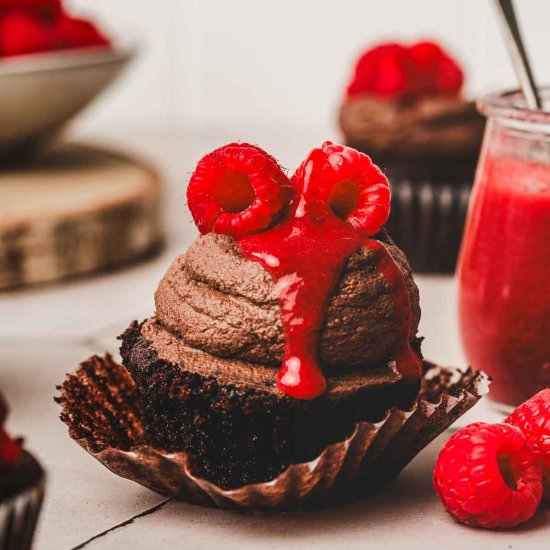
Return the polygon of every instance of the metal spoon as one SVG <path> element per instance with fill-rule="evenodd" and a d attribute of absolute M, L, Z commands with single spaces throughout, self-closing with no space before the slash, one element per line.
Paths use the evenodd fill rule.
<path fill-rule="evenodd" d="M 528 107 L 532 109 L 538 110 L 542 109 L 542 102 L 536 86 L 531 68 L 522 39 L 515 13 L 512 0 L 495 0 L 495 2 L 500 18 L 508 49 L 524 95 L 526 99 Z"/>

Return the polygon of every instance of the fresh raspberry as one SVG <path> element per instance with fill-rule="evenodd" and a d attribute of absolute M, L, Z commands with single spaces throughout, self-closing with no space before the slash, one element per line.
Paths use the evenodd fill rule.
<path fill-rule="evenodd" d="M 44 8 L 51 9 L 61 10 L 61 0 L 0 0 L 0 10 L 7 9 L 18 9 L 22 8 L 35 9 L 40 9 Z"/>
<path fill-rule="evenodd" d="M 19 444 L 8 436 L 6 432 L 0 427 L 0 466 L 13 466 L 19 464 L 21 457 L 21 448 Z"/>
<path fill-rule="evenodd" d="M 280 215 L 290 196 L 291 183 L 274 158 L 259 147 L 245 143 L 230 143 L 208 154 L 199 161 L 188 185 L 187 194 L 188 205 L 196 225 L 201 233 L 213 232 L 231 235 L 236 238 L 267 229 Z"/>
<path fill-rule="evenodd" d="M 352 148 L 326 141 L 321 148 L 313 149 L 296 171 L 292 179 L 292 184 L 300 196 L 297 214 L 301 208 L 315 219 L 322 217 L 323 208 L 352 225 L 357 232 L 366 237 L 376 234 L 387 220 L 390 208 L 390 193 L 388 181 L 379 168 L 371 162 L 370 157 Z"/>
<path fill-rule="evenodd" d="M 354 77 L 347 90 L 348 96 L 367 93 L 382 97 L 405 98 L 416 98 L 428 95 L 455 95 L 459 93 L 462 87 L 464 78 L 462 70 L 454 60 L 438 45 L 432 42 L 424 41 L 408 47 L 394 43 L 383 44 L 375 47 L 365 52 L 356 65 Z"/>
<path fill-rule="evenodd" d="M 91 22 L 83 19 L 73 18 L 63 13 L 57 20 L 55 26 L 55 33 L 63 43 L 65 47 L 74 48 L 97 46 L 108 46 L 110 43 L 109 39 Z"/>
<path fill-rule="evenodd" d="M 544 495 L 544 500 L 550 503 L 550 387 L 541 391 L 518 407 L 505 421 L 506 422 L 515 426 L 521 430 L 525 436 L 531 448 L 541 461 L 543 473 Z"/>
<path fill-rule="evenodd" d="M 541 468 L 536 456 L 528 445 L 525 437 L 519 429 L 507 424 L 496 424 L 474 423 L 459 431 L 452 436 L 443 448 L 437 460 L 433 477 L 435 489 L 444 506 L 457 520 L 472 526 L 490 528 L 515 526 L 529 519 L 535 512 L 541 500 L 542 492 Z"/>
<path fill-rule="evenodd" d="M 30 12 L 22 9 L 17 10 L 11 10 L 0 18 L 0 56 L 11 56 L 27 54 L 53 50 L 60 47 L 60 42 L 53 31 L 53 27 L 48 24 L 43 24 L 36 14 Z"/>
<path fill-rule="evenodd" d="M 416 44 L 410 47 L 409 52 L 416 70 L 418 88 L 416 94 L 421 95 L 435 94 L 452 95 L 457 94 L 462 87 L 464 78 L 463 72 L 456 62 L 438 45 L 432 42 L 424 41 Z"/>
<path fill-rule="evenodd" d="M 409 88 L 410 63 L 407 49 L 400 44 L 391 43 L 378 46 L 368 51 L 362 56 L 357 64 L 354 78 L 347 90 L 349 96 L 364 92 L 369 92 L 381 96 L 393 97 L 406 95 Z"/>

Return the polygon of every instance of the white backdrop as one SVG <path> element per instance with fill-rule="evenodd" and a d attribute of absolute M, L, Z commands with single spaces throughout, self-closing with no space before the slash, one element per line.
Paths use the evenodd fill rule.
<path fill-rule="evenodd" d="M 301 132 L 314 127 L 329 134 L 335 132 L 335 112 L 355 59 L 362 49 L 375 41 L 386 39 L 413 40 L 424 37 L 432 37 L 442 41 L 461 60 L 467 71 L 467 91 L 474 95 L 498 88 L 515 86 L 515 80 L 500 33 L 491 0 L 132 0 L 73 0 L 68 3 L 79 13 L 94 16 L 114 37 L 135 38 L 141 45 L 141 56 L 126 74 L 80 121 L 81 127 L 94 130 L 122 128 L 147 128 L 169 134 L 187 130 L 206 132 L 221 128 L 233 131 L 240 138 L 267 126 L 280 132 Z M 550 0 L 515 0 L 539 81 L 550 82 L 549 36 Z"/>

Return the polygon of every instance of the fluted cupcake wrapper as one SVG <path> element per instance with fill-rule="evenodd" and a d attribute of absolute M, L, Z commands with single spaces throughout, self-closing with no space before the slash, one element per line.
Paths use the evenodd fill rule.
<path fill-rule="evenodd" d="M 82 364 L 61 386 L 58 401 L 63 407 L 61 418 L 69 427 L 69 433 L 81 446 L 117 475 L 130 479 L 164 495 L 199 504 L 230 509 L 274 511 L 320 507 L 372 493 L 390 481 L 432 440 L 475 404 L 488 390 L 488 378 L 484 373 L 444 368 L 429 364 L 423 382 L 423 392 L 409 411 L 391 408 L 380 422 L 359 422 L 351 435 L 344 440 L 327 446 L 317 458 L 309 462 L 291 465 L 273 480 L 226 490 L 194 474 L 191 457 L 186 452 L 166 452 L 147 443 L 147 435 L 141 423 L 139 401 L 129 374 L 109 356 L 102 358 L 95 356 Z"/>
<path fill-rule="evenodd" d="M 428 181 L 423 183 L 404 180 L 392 180 L 392 187 L 391 215 L 386 225 L 389 234 L 406 255 L 414 271 L 419 272 L 454 273 L 466 217 L 471 188 L 471 183 L 442 182 L 432 183 Z"/>
<path fill-rule="evenodd" d="M 45 482 L 43 474 L 42 478 L 33 486 L 11 497 L 0 503 L 0 550 L 29 550 L 32 545 L 35 530 L 39 516 L 44 496 Z"/>

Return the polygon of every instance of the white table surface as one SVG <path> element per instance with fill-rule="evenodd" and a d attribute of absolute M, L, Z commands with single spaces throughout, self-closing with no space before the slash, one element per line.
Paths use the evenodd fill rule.
<path fill-rule="evenodd" d="M 59 408 L 53 401 L 56 383 L 92 353 L 117 350 L 117 337 L 132 320 L 145 318 L 153 311 L 153 291 L 170 262 L 196 235 L 184 206 L 185 181 L 200 155 L 236 137 L 220 133 L 169 139 L 164 136 L 126 134 L 116 140 L 150 157 L 166 176 L 167 249 L 156 259 L 117 272 L 58 285 L 0 294 L 0 386 L 11 402 L 10 431 L 26 436 L 28 448 L 40 458 L 48 472 L 47 496 L 34 547 L 40 550 L 85 547 L 90 550 L 128 548 L 135 550 L 154 548 L 218 548 L 321 549 L 338 547 L 399 549 L 408 548 L 484 549 L 489 548 L 548 548 L 550 533 L 550 508 L 546 508 L 524 527 L 506 532 L 483 531 L 458 525 L 445 513 L 431 486 L 434 459 L 451 432 L 444 433 L 425 449 L 388 488 L 368 500 L 324 511 L 281 516 L 247 515 L 192 506 L 167 499 L 111 473 L 68 438 L 66 426 L 58 420 Z M 420 331 L 426 338 L 423 351 L 428 359 L 450 365 L 464 365 L 455 318 L 455 283 L 451 277 L 417 276 L 423 313 Z M 280 157 L 287 166 L 294 167 L 309 148 L 318 144 L 302 136 L 291 139 L 275 135 L 262 139 L 248 137 Z M 483 402 L 458 421 L 455 428 L 476 420 L 497 421 L 501 417 Z"/>

